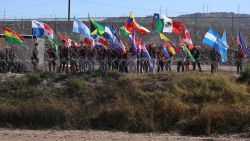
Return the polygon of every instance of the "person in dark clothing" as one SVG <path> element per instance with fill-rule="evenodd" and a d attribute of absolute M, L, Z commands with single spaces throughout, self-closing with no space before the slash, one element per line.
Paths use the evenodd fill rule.
<path fill-rule="evenodd" d="M 185 54 L 181 48 L 180 51 L 178 54 L 177 70 L 177 72 L 180 72 L 180 68 L 181 69 L 183 73 L 185 69 L 185 61 L 186 57 Z"/>
<path fill-rule="evenodd" d="M 158 58 L 157 56 L 158 62 L 158 67 L 157 71 L 160 72 L 161 71 L 162 72 L 164 67 L 165 57 L 163 51 L 162 50 L 158 52 Z"/>
<path fill-rule="evenodd" d="M 70 44 L 72 44 L 69 49 L 70 64 L 70 68 L 71 72 L 76 72 L 78 70 L 77 59 L 79 56 L 79 52 L 77 47 L 76 46 L 74 41 L 72 41 L 72 43 Z"/>
<path fill-rule="evenodd" d="M 242 63 L 244 58 L 244 54 L 243 56 L 241 45 L 239 45 L 237 50 L 235 52 L 235 57 L 237 69 L 237 73 L 239 74 L 242 70 Z"/>
<path fill-rule="evenodd" d="M 87 52 L 87 46 L 84 46 L 84 42 L 82 40 L 81 42 L 81 46 L 79 48 L 79 55 L 80 59 L 79 64 L 79 68 L 80 72 L 85 71 L 87 66 L 87 60 L 86 56 Z"/>
<path fill-rule="evenodd" d="M 194 47 L 191 51 L 191 53 L 195 60 L 195 62 L 192 62 L 193 67 L 193 71 L 196 70 L 196 63 L 200 72 L 201 70 L 201 68 L 199 60 L 200 62 L 199 54 L 200 56 L 200 51 L 199 50 L 196 46 L 196 44 L 194 44 Z"/>
<path fill-rule="evenodd" d="M 212 73 L 216 72 L 217 68 L 217 64 L 216 66 L 217 60 L 217 53 L 215 49 L 213 48 L 211 52 L 210 53 L 211 67 L 211 73 Z"/>
<path fill-rule="evenodd" d="M 59 45 L 60 57 L 59 72 L 64 71 L 65 71 L 65 66 L 66 68 L 66 72 L 68 72 L 68 49 L 65 45 L 65 40 L 62 40 L 62 44 L 60 47 Z"/>
<path fill-rule="evenodd" d="M 51 45 L 50 44 L 47 50 L 48 59 L 49 71 L 51 71 L 51 65 L 53 67 L 53 71 L 55 72 L 56 60 L 56 49 Z"/>
<path fill-rule="evenodd" d="M 33 66 L 33 70 L 36 71 L 37 69 L 37 68 L 39 61 L 39 57 L 38 56 L 39 52 L 38 47 L 38 43 L 35 43 L 35 46 L 32 52 L 32 54 L 31 61 Z"/>

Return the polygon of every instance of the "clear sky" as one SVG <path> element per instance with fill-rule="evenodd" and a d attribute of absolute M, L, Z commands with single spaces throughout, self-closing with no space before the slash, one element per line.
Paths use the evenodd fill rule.
<path fill-rule="evenodd" d="M 128 16 L 130 11 L 132 10 L 135 16 L 142 16 L 151 15 L 155 12 L 160 12 L 160 9 L 162 9 L 162 13 L 167 13 L 167 16 L 177 16 L 182 14 L 186 14 L 198 12 L 203 12 L 203 4 L 204 6 L 204 11 L 207 12 L 207 5 L 208 7 L 208 12 L 238 12 L 238 4 L 240 7 L 240 13 L 250 14 L 250 0 L 71 0 L 71 16 L 82 17 L 87 17 L 89 12 L 91 17 L 105 17 L 124 16 Z M 1 0 L 0 9 L 0 19 L 4 19 L 4 10 L 5 12 L 5 18 L 48 18 L 61 17 L 67 17 L 67 10 L 68 0 Z"/>

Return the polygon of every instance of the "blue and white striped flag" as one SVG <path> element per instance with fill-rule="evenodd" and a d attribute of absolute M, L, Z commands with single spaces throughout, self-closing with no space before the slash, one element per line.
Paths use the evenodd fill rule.
<path fill-rule="evenodd" d="M 205 36 L 203 40 L 203 43 L 207 44 L 209 46 L 216 49 L 216 50 L 220 52 L 221 57 L 221 61 L 224 62 L 228 61 L 227 60 L 227 51 L 228 47 L 225 41 L 214 31 L 210 28 L 209 29 Z"/>
<path fill-rule="evenodd" d="M 78 19 L 74 17 L 73 28 L 72 32 L 77 33 L 83 34 L 86 38 L 90 40 L 91 38 L 91 36 L 89 28 L 82 22 Z"/>

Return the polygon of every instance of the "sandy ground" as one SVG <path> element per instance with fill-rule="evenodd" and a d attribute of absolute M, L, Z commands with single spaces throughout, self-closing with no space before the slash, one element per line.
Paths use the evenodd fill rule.
<path fill-rule="evenodd" d="M 98 131 L 94 131 L 90 130 L 90 131 L 69 130 L 65 131 L 45 130 L 18 130 L 0 129 L 0 140 L 3 141 L 190 141 L 236 141 L 234 140 L 241 141 L 250 141 L 250 138 L 243 138 L 239 136 L 241 135 L 234 135 L 205 137 L 201 137 L 181 136 L 176 133 L 171 133 L 165 134 L 155 133 L 133 134 L 125 132 L 120 132 Z"/>

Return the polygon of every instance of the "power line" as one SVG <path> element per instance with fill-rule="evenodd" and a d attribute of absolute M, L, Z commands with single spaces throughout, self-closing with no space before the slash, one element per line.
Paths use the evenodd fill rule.
<path fill-rule="evenodd" d="M 46 5 L 48 5 L 54 3 L 59 3 L 57 2 L 62 0 L 52 0 L 54 1 L 49 1 L 42 3 L 31 5 L 23 7 L 12 9 L 7 10 L 7 11 L 5 9 L 5 12 L 9 12 L 17 11 L 30 8 L 39 7 Z"/>

